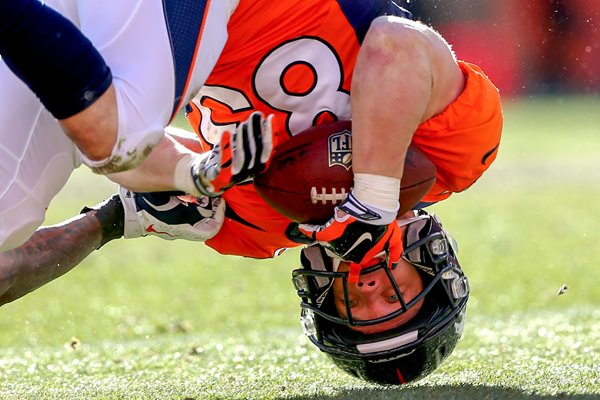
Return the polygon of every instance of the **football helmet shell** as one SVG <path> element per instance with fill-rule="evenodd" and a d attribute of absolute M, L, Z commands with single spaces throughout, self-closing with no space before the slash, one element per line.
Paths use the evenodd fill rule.
<path fill-rule="evenodd" d="M 405 384 L 424 377 L 433 372 L 451 352 L 462 335 L 466 313 L 466 306 L 469 294 L 469 285 L 456 257 L 457 248 L 455 242 L 443 228 L 438 217 L 419 210 L 412 219 L 398 221 L 403 227 L 404 250 L 403 258 L 417 268 L 423 280 L 423 291 L 406 303 L 391 273 L 386 274 L 399 299 L 400 308 L 389 315 L 370 320 L 357 320 L 352 317 L 351 308 L 347 306 L 347 317 L 340 317 L 335 308 L 330 290 L 335 279 L 343 279 L 344 297 L 348 303 L 347 286 L 348 272 L 337 272 L 337 260 L 329 255 L 324 248 L 317 244 L 304 248 L 301 255 L 302 268 L 293 271 L 293 281 L 301 302 L 301 322 L 307 337 L 337 365 L 348 373 L 368 381 L 381 384 Z M 380 333 L 362 334 L 350 328 L 354 326 L 374 325 L 391 319 L 417 305 L 423 299 L 423 304 L 415 317 L 401 326 Z M 389 270 L 385 261 L 363 269 L 361 276 L 380 268 Z"/>

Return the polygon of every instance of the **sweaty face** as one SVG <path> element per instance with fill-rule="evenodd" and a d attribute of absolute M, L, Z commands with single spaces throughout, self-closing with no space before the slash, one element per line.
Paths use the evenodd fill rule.
<path fill-rule="evenodd" d="M 361 274 L 358 283 L 348 282 L 350 306 L 354 320 L 369 320 L 383 317 L 401 308 L 397 295 L 385 271 L 381 268 L 366 274 Z M 423 290 L 423 282 L 417 270 L 406 260 L 401 259 L 398 266 L 391 272 L 407 304 Z M 381 332 L 397 327 L 411 320 L 422 307 L 423 299 L 406 311 L 406 312 L 388 321 L 373 325 L 365 326 L 352 326 L 351 329 L 366 334 Z M 342 280 L 338 278 L 334 282 L 332 289 L 335 300 L 336 309 L 341 317 L 347 317 Z M 349 271 L 349 263 L 341 262 L 338 268 L 339 273 Z"/>

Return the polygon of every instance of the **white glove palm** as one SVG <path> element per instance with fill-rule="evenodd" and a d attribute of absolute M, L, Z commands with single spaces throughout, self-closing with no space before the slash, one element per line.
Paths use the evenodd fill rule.
<path fill-rule="evenodd" d="M 124 238 L 135 238 L 150 235 L 157 236 L 167 240 L 183 239 L 193 241 L 204 241 L 211 238 L 217 234 L 223 224 L 226 205 L 221 197 L 210 198 L 203 196 L 196 198 L 192 198 L 171 192 L 141 193 L 132 192 L 122 187 L 118 191 L 125 212 L 124 233 Z"/>

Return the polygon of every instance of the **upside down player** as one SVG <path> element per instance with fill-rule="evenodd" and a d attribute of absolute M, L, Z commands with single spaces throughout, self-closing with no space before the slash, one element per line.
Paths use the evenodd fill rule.
<path fill-rule="evenodd" d="M 301 300 L 301 321 L 308 338 L 341 368 L 352 375 L 380 384 L 404 384 L 424 377 L 433 372 L 452 351 L 462 335 L 469 292 L 468 282 L 457 259 L 454 241 L 443 228 L 438 218 L 423 211 L 408 212 L 398 222 L 405 246 L 402 258 L 390 268 L 386 253 L 376 258 L 362 269 L 356 283 L 352 281 L 349 263 L 332 256 L 325 247 L 316 243 L 301 250 L 301 268 L 293 271 L 293 281 Z M 146 234 L 144 228 L 153 224 L 155 234 L 164 239 L 203 240 L 216 234 L 223 222 L 222 208 L 207 201 L 200 204 L 189 203 L 167 193 L 132 193 L 123 189 L 121 193 L 65 223 L 40 229 L 25 245 L 0 255 L 0 306 L 16 299 L 69 271 L 94 250 L 124 234 Z"/>
<path fill-rule="evenodd" d="M 225 254 L 240 254 L 256 257 L 272 257 L 278 249 L 318 240 L 330 252 L 351 262 L 350 284 L 357 284 L 357 272 L 382 255 L 389 267 L 399 264 L 403 246 L 402 231 L 395 222 L 399 186 L 406 149 L 412 139 L 438 167 L 437 184 L 424 201 L 435 202 L 467 188 L 479 177 L 494 159 L 500 136 L 502 118 L 497 91 L 477 67 L 456 60 L 445 41 L 431 29 L 403 18 L 375 16 L 396 8 L 388 2 L 369 2 L 333 1 L 307 12 L 315 5 L 308 1 L 297 4 L 284 15 L 300 15 L 302 23 L 291 25 L 260 42 L 254 40 L 261 25 L 255 24 L 238 31 L 232 30 L 221 55 L 202 89 L 191 106 L 190 118 L 198 127 L 202 137 L 214 143 L 221 132 L 207 127 L 231 127 L 246 119 L 253 110 L 275 115 L 272 120 L 281 140 L 310 126 L 331 119 L 353 119 L 355 190 L 339 208 L 337 217 L 324 227 L 299 226 L 289 230 L 290 236 L 282 235 L 291 222 L 267 209 L 249 184 L 235 186 L 223 193 L 228 213 L 220 230 L 206 241 L 208 245 Z M 255 19 L 263 11 L 241 0 L 229 23 Z M 379 238 L 372 245 L 353 248 L 350 238 L 364 229 Z M 145 180 L 143 167 L 121 180 L 135 189 Z M 266 12 L 280 13 L 286 4 L 277 2 Z M 305 15 L 312 15 L 320 21 L 313 24 Z"/>
<path fill-rule="evenodd" d="M 313 125 L 330 120 L 352 119 L 354 188 L 352 196 L 339 208 L 354 215 L 349 219 L 338 218 L 326 228 L 300 226 L 289 239 L 262 240 L 251 227 L 245 235 L 238 235 L 255 222 L 269 232 L 286 229 L 289 221 L 275 218 L 270 210 L 263 215 L 256 215 L 264 203 L 250 185 L 237 185 L 223 194 L 229 209 L 237 214 L 221 230 L 237 234 L 219 235 L 207 241 L 208 245 L 225 254 L 235 254 L 242 245 L 256 257 L 271 257 L 278 249 L 294 246 L 296 242 L 330 242 L 328 246 L 340 256 L 346 249 L 336 247 L 336 239 L 344 240 L 344 228 L 353 221 L 353 228 L 387 231 L 387 223 L 392 228 L 374 248 L 360 249 L 344 258 L 358 263 L 381 251 L 389 241 L 393 259 L 398 259 L 401 248 L 393 244 L 400 236 L 393 233 L 393 224 L 398 206 L 399 189 L 407 146 L 412 140 L 436 166 L 438 173 L 435 186 L 422 201 L 434 203 L 466 189 L 473 184 L 495 159 L 502 129 L 502 115 L 498 91 L 475 65 L 457 61 L 445 40 L 432 29 L 408 19 L 400 17 L 380 17 L 368 22 L 358 18 L 336 19 L 298 37 L 274 43 L 264 42 L 265 49 L 254 63 L 244 65 L 243 69 L 232 71 L 228 66 L 239 61 L 236 51 L 244 52 L 246 48 L 231 48 L 227 45 L 206 84 L 188 107 L 188 118 L 203 141 L 210 146 L 220 132 L 244 120 L 251 111 L 258 110 L 267 115 L 273 114 L 274 129 L 282 134 L 294 135 Z M 236 18 L 251 18 L 242 9 Z M 366 15 L 373 10 L 364 4 Z M 363 217 L 357 217 L 357 210 L 363 210 Z M 259 241 L 273 243 L 267 248 Z M 323 8 L 322 13 L 329 15 L 329 9 Z"/>
<path fill-rule="evenodd" d="M 220 169 L 220 157 L 209 159 L 186 152 L 163 135 L 163 128 L 179 107 L 191 98 L 219 103 L 221 107 L 210 119 L 219 127 L 230 127 L 244 120 L 252 109 L 276 115 L 280 141 L 328 118 L 353 120 L 355 143 L 353 154 L 356 183 L 352 198 L 341 208 L 348 211 L 362 204 L 378 215 L 368 213 L 371 223 L 355 222 L 362 229 L 389 224 L 395 208 L 406 149 L 412 138 L 440 169 L 439 190 L 429 201 L 438 200 L 471 184 L 493 160 L 502 125 L 498 95 L 475 66 L 456 62 L 447 44 L 432 30 L 400 18 L 376 18 L 385 14 L 408 16 L 390 0 L 340 0 L 292 2 L 232 1 L 196 2 L 164 1 L 165 10 L 151 2 L 116 4 L 78 0 L 46 2 L 83 27 L 99 51 L 84 37 L 71 44 L 67 39 L 78 32 L 74 27 L 62 29 L 60 16 L 33 0 L 22 1 L 4 0 L 0 4 L 0 52 L 2 58 L 39 97 L 41 103 L 0 64 L 0 121 L 11 130 L 3 130 L 0 163 L 0 252 L 20 244 L 42 223 L 47 206 L 82 160 L 100 173 L 109 173 L 130 168 L 141 162 L 153 146 L 159 146 L 149 159 L 130 173 L 111 174 L 118 183 L 137 191 L 180 190 L 194 194 L 219 195 L 224 188 L 258 172 L 268 161 L 272 131 L 267 126 L 257 133 L 266 146 L 255 168 L 229 178 L 214 171 Z M 330 243 L 345 220 L 313 236 Z M 57 117 L 76 147 L 58 130 L 59 125 L 41 104 Z M 200 32 L 191 42 L 182 23 Z M 307 240 L 314 233 L 306 229 L 299 231 L 298 240 Z M 60 25 L 60 37 L 40 31 Z M 466 110 L 472 111 L 465 126 L 457 126 Z M 209 141 L 230 144 L 227 136 Z M 367 258 L 367 251 L 354 257 L 355 262 Z M 468 131 L 472 129 L 485 129 L 485 135 Z M 430 125 L 423 122 L 442 112 Z M 200 15 L 204 25 L 193 25 Z M 54 36 L 67 42 L 52 43 Z M 188 52 L 198 48 L 197 58 Z M 47 50 L 51 56 L 39 62 Z M 182 20 L 181 11 L 192 20 Z M 48 71 L 34 66 L 48 65 Z M 391 246 L 397 259 L 397 246 Z"/>

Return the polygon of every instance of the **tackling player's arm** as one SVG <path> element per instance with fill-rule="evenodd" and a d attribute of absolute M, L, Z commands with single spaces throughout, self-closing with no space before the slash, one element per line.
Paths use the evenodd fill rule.
<path fill-rule="evenodd" d="M 23 245 L 0 254 L 0 306 L 13 301 L 65 274 L 77 265 L 99 246 L 102 240 L 102 230 L 99 220 L 92 214 L 82 214 L 62 224 L 41 228 Z"/>
<path fill-rule="evenodd" d="M 167 240 L 181 239 L 195 241 L 205 241 L 218 233 L 224 220 L 225 202 L 218 198 L 182 199 L 175 194 L 166 192 L 152 193 L 133 193 L 121 187 L 120 193 L 91 208 L 85 207 L 80 215 L 57 225 L 41 228 L 23 245 L 0 254 L 0 305 L 13 301 L 65 274 L 76 266 L 95 250 L 112 240 L 120 238 L 135 238 L 150 235 L 157 236 Z"/>

